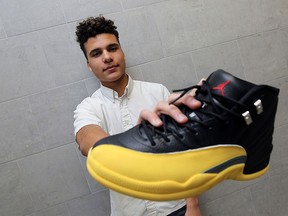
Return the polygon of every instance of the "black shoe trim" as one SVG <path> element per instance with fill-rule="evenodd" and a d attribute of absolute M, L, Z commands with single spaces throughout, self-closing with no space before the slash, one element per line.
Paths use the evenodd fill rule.
<path fill-rule="evenodd" d="M 241 156 L 234 158 L 227 161 L 208 170 L 203 173 L 219 173 L 229 167 L 237 164 L 245 164 L 247 157 L 245 156 Z"/>

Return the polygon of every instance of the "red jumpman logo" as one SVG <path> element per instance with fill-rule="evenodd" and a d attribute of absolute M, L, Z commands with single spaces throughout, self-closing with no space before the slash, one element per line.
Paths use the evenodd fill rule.
<path fill-rule="evenodd" d="M 227 81 L 222 83 L 215 87 L 213 87 L 213 90 L 219 90 L 220 91 L 222 96 L 226 95 L 224 93 L 224 89 L 226 86 L 230 81 L 231 80 L 227 80 Z"/>

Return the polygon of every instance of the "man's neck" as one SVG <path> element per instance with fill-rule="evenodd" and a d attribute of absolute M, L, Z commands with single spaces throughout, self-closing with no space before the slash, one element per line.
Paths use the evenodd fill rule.
<path fill-rule="evenodd" d="M 102 83 L 102 85 L 115 91 L 118 93 L 118 97 L 121 97 L 124 93 L 124 92 L 129 80 L 129 78 L 127 74 L 123 74 L 123 76 L 119 79 L 113 82 L 106 83 Z"/>

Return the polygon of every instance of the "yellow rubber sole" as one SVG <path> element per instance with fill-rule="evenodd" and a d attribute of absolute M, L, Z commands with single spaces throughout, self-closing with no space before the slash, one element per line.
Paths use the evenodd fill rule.
<path fill-rule="evenodd" d="M 231 161 L 237 161 L 237 158 L 246 158 L 246 153 L 245 149 L 237 145 L 226 145 L 214 146 L 206 148 L 166 154 L 156 154 L 139 152 L 113 145 L 102 145 L 95 148 L 90 149 L 87 160 L 87 168 L 91 176 L 97 181 L 108 188 L 127 195 L 143 199 L 159 201 L 175 200 L 190 197 L 196 196 L 208 190 L 222 181 L 226 179 L 230 179 L 244 181 L 258 178 L 268 171 L 268 167 L 258 172 L 249 175 L 243 174 L 245 162 L 241 162 L 231 163 Z"/>

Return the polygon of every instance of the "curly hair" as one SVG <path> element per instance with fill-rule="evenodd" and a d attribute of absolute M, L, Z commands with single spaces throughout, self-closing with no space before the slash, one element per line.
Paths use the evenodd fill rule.
<path fill-rule="evenodd" d="M 102 16 L 97 16 L 99 17 L 89 17 L 81 22 L 80 22 L 76 28 L 76 32 L 75 33 L 77 37 L 77 41 L 80 45 L 80 47 L 84 54 L 87 60 L 86 50 L 84 46 L 84 44 L 89 38 L 94 37 L 99 34 L 105 33 L 109 33 L 115 35 L 116 38 L 119 43 L 119 34 L 117 30 L 116 31 L 117 28 L 112 20 L 106 19 Z"/>

